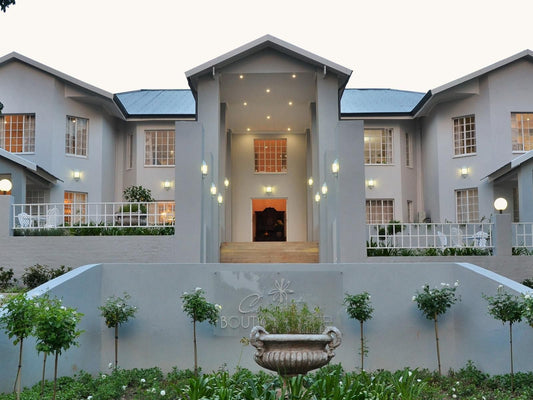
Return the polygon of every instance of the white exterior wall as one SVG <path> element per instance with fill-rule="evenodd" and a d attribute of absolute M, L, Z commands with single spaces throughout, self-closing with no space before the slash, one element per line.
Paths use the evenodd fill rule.
<path fill-rule="evenodd" d="M 253 240 L 252 211 L 252 198 L 287 198 L 286 227 L 287 241 L 307 241 L 306 202 L 307 191 L 306 182 L 306 157 L 307 139 L 305 134 L 292 134 L 280 133 L 280 135 L 247 135 L 233 134 L 231 140 L 232 168 L 232 222 L 233 242 L 248 242 Z M 272 174 L 270 173 L 254 173 L 254 152 L 253 141 L 257 138 L 266 139 L 287 138 L 287 173 Z M 273 195 L 267 196 L 264 190 L 264 186 L 273 186 Z"/>

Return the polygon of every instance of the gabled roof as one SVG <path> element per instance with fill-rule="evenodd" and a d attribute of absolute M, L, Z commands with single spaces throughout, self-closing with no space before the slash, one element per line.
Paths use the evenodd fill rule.
<path fill-rule="evenodd" d="M 270 35 L 266 35 L 213 59 L 190 70 L 185 73 L 191 88 L 195 93 L 196 89 L 196 82 L 199 76 L 212 73 L 213 68 L 218 69 L 254 54 L 267 48 L 271 48 L 294 58 L 319 67 L 324 68 L 328 71 L 337 74 L 340 82 L 339 87 L 344 88 L 352 72 L 351 70 L 282 40 Z"/>
<path fill-rule="evenodd" d="M 0 157 L 6 159 L 40 177 L 49 182 L 54 184 L 61 180 L 36 164 L 31 162 L 26 159 L 15 154 L 9 152 L 2 148 L 0 148 Z"/>
<path fill-rule="evenodd" d="M 509 162 L 500 167 L 486 176 L 482 180 L 488 179 L 488 182 L 492 182 L 514 171 L 523 164 L 527 162 L 533 158 L 533 150 L 532 150 L 518 156 Z"/>
<path fill-rule="evenodd" d="M 389 89 L 353 89 L 347 88 L 344 92 L 340 103 L 341 115 L 348 116 L 387 115 L 391 116 L 396 115 L 410 115 L 424 97 L 426 93 Z"/>
<path fill-rule="evenodd" d="M 128 118 L 173 118 L 194 117 L 196 112 L 196 103 L 191 91 L 186 89 L 166 90 L 146 90 L 141 90 L 119 93 L 115 95 L 115 100 L 125 116 Z"/>

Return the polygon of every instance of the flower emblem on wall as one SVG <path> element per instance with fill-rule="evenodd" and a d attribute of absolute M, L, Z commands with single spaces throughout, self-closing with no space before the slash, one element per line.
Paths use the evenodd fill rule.
<path fill-rule="evenodd" d="M 291 281 L 283 279 L 274 281 L 274 287 L 269 291 L 268 295 L 273 297 L 273 301 L 276 302 L 282 303 L 286 302 L 289 294 L 293 294 L 295 292 L 291 289 L 289 289 Z"/>

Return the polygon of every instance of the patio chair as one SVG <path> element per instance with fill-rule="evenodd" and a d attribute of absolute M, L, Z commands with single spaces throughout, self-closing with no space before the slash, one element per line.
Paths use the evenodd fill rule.
<path fill-rule="evenodd" d="M 487 245 L 488 233 L 487 233 L 483 231 L 478 231 L 473 235 L 474 241 L 474 246 L 477 247 L 485 248 Z"/>
<path fill-rule="evenodd" d="M 17 215 L 17 218 L 19 222 L 20 227 L 25 228 L 27 228 L 31 226 L 31 216 L 28 214 L 24 212 L 22 212 Z"/>
<path fill-rule="evenodd" d="M 462 230 L 458 228 L 452 227 L 450 231 L 450 240 L 453 247 L 462 247 L 465 245 Z"/>
<path fill-rule="evenodd" d="M 437 233 L 440 244 L 440 246 L 443 250 L 447 245 L 447 239 L 446 235 L 445 235 L 440 231 L 437 232 Z"/>
<path fill-rule="evenodd" d="M 60 222 L 60 219 L 59 210 L 55 207 L 48 209 L 46 217 L 46 223 L 44 227 L 47 228 L 54 228 L 58 226 Z"/>

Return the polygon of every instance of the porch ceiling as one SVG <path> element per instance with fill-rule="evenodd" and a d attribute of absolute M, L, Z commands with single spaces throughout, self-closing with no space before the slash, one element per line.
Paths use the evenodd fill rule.
<path fill-rule="evenodd" d="M 311 122 L 310 109 L 310 103 L 315 101 L 315 73 L 307 72 L 297 72 L 293 73 L 249 73 L 245 74 L 231 73 L 222 74 L 220 78 L 220 84 L 221 102 L 226 104 L 226 127 L 234 133 L 303 133 L 310 127 Z"/>

